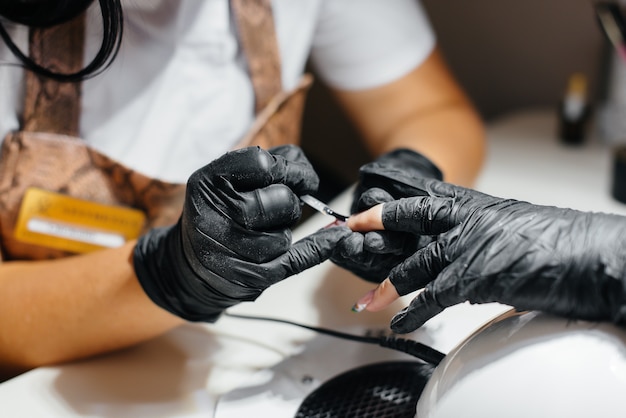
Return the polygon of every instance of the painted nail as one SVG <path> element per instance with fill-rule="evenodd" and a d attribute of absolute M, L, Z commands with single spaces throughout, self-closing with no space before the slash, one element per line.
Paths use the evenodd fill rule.
<path fill-rule="evenodd" d="M 351 310 L 356 313 L 362 312 L 362 311 L 366 309 L 368 305 L 373 299 L 375 291 L 376 290 L 372 289 L 362 297 L 352 306 Z"/>
<path fill-rule="evenodd" d="M 338 226 L 342 226 L 346 225 L 346 221 L 339 220 L 335 220 L 335 221 L 325 226 L 324 229 L 333 227 Z"/>

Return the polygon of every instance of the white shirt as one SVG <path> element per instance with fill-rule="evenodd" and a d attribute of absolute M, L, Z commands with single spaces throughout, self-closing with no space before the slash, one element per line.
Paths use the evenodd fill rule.
<path fill-rule="evenodd" d="M 185 182 L 191 173 L 233 147 L 253 121 L 253 94 L 227 0 L 126 0 L 122 2 L 125 18 L 122 47 L 113 64 L 102 74 L 84 82 L 80 125 L 81 137 L 98 150 L 146 175 L 176 182 Z M 285 89 L 293 89 L 302 74 L 309 54 L 321 78 L 331 86 L 346 90 L 366 89 L 388 83 L 410 72 L 428 56 L 435 43 L 434 35 L 423 10 L 417 0 L 273 0 L 272 4 L 282 63 L 282 81 Z M 0 64 L 0 136 L 17 129 L 23 93 L 21 68 Z M 85 60 L 89 62 L 100 46 L 100 13 L 97 1 L 89 8 Z M 28 50 L 26 28 L 4 23 L 23 52 Z M 0 44 L 0 63 L 17 62 L 4 44 Z"/>

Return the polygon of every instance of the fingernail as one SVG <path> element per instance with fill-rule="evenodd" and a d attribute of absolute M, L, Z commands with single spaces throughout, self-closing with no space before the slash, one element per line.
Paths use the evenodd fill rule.
<path fill-rule="evenodd" d="M 362 311 L 366 309 L 368 305 L 372 300 L 374 296 L 375 291 L 376 290 L 372 289 L 362 297 L 352 306 L 351 310 L 356 313 L 362 312 Z"/>
<path fill-rule="evenodd" d="M 325 226 L 324 229 L 325 229 L 337 226 L 342 226 L 346 225 L 346 221 L 336 220 L 335 221 Z"/>

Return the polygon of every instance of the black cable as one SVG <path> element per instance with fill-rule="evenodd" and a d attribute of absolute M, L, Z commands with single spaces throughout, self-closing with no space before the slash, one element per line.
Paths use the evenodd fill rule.
<path fill-rule="evenodd" d="M 341 332 L 329 329 L 302 324 L 283 319 L 258 316 L 253 316 L 230 313 L 226 312 L 222 315 L 234 318 L 276 322 L 296 326 L 314 331 L 318 333 L 353 341 L 379 345 L 379 346 L 396 350 L 413 356 L 435 366 L 439 364 L 445 356 L 445 354 L 431 347 L 413 340 L 393 337 L 372 337 L 360 336 Z"/>
<path fill-rule="evenodd" d="M 83 68 L 73 73 L 58 73 L 35 62 L 23 52 L 18 47 L 13 41 L 0 20 L 0 37 L 9 49 L 20 61 L 23 67 L 38 74 L 60 82 L 76 82 L 94 77 L 102 73 L 110 66 L 120 50 L 123 33 L 123 12 L 120 0 L 99 0 L 101 10 L 103 31 L 103 38 L 100 48 L 93 59 Z"/>

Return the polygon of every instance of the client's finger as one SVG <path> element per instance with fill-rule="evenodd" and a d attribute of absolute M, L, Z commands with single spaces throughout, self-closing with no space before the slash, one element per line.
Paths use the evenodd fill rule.
<path fill-rule="evenodd" d="M 353 311 L 358 312 L 365 310 L 373 312 L 379 311 L 388 306 L 400 297 L 394 286 L 388 278 L 383 281 L 376 288 L 370 291 L 356 302 L 353 307 Z"/>
<path fill-rule="evenodd" d="M 347 222 L 347 226 L 354 231 L 363 231 L 361 232 L 376 230 L 383 230 L 384 228 L 382 222 L 382 210 L 383 204 L 379 204 L 361 213 L 350 216 Z"/>

